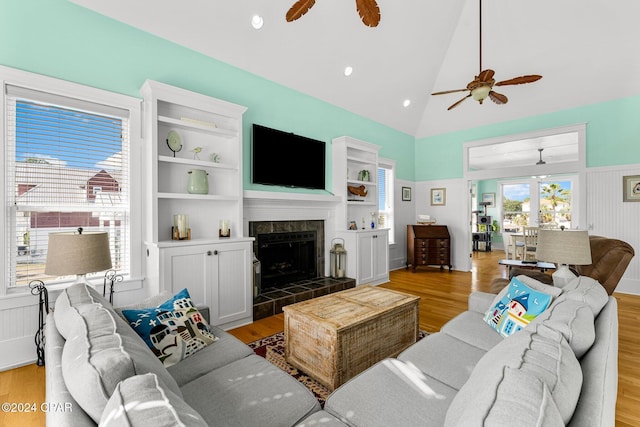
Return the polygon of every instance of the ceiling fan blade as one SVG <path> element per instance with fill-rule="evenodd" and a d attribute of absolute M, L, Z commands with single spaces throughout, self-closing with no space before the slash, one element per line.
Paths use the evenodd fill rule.
<path fill-rule="evenodd" d="M 291 22 L 298 19 L 309 11 L 311 7 L 315 4 L 315 0 L 299 0 L 293 4 L 286 14 L 286 21 Z"/>
<path fill-rule="evenodd" d="M 484 70 L 482 70 L 477 77 L 477 80 L 482 82 L 486 82 L 490 81 L 493 77 L 495 73 L 494 70 L 488 69 Z"/>
<path fill-rule="evenodd" d="M 540 75 L 524 75 L 526 76 L 521 76 L 506 80 L 495 83 L 496 86 L 513 85 L 523 84 L 535 82 L 543 77 Z"/>
<path fill-rule="evenodd" d="M 379 8 L 376 0 L 356 0 L 356 4 L 357 10 L 364 24 L 370 27 L 375 27 L 379 24 L 381 17 Z"/>
<path fill-rule="evenodd" d="M 463 88 L 465 89 L 461 89 L 442 91 L 433 93 L 430 95 L 440 95 L 453 93 L 466 91 L 469 89 Z"/>
<path fill-rule="evenodd" d="M 508 102 L 508 98 L 504 95 L 496 92 L 494 91 L 489 91 L 489 96 L 492 101 L 497 104 L 505 104 Z"/>
<path fill-rule="evenodd" d="M 472 94 L 468 94 L 468 95 L 464 97 L 455 103 L 450 106 L 447 110 L 450 110 L 456 107 L 466 99 L 472 96 L 470 95 Z"/>

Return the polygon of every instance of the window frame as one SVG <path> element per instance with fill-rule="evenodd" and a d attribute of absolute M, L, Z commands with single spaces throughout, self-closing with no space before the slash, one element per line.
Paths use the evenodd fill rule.
<path fill-rule="evenodd" d="M 386 188 L 388 190 L 385 194 L 385 199 L 390 206 L 389 211 L 384 211 L 388 219 L 387 223 L 383 228 L 389 229 L 388 241 L 389 245 L 395 244 L 395 186 L 396 182 L 395 175 L 395 161 L 390 159 L 382 158 L 378 158 L 378 169 L 385 169 L 389 175 Z"/>
<path fill-rule="evenodd" d="M 130 271 L 122 288 L 137 288 L 141 286 L 144 271 L 142 253 L 142 217 L 143 211 L 141 185 L 134 184 L 142 182 L 143 172 L 140 166 L 142 162 L 141 115 L 141 100 L 136 98 L 76 83 L 2 66 L 0 66 L 0 80 L 3 92 L 0 108 L 0 132 L 3 138 L 3 148 L 0 152 L 0 161 L 4 168 L 11 159 L 7 149 L 7 86 L 22 87 L 44 93 L 117 108 L 129 111 L 129 194 L 128 209 L 130 217 L 129 258 Z M 0 215 L 3 226 L 0 230 L 0 256 L 2 260 L 1 274 L 6 278 L 12 266 L 7 251 L 10 247 L 8 239 L 16 237 L 8 235 L 8 221 L 12 221 L 7 208 L 2 208 Z M 25 293 L 30 291 L 29 287 L 11 285 L 4 279 L 0 287 L 0 297 L 16 293 Z M 10 196 L 7 190 L 8 184 L 6 174 L 2 173 L 0 179 L 0 196 L 4 207 L 6 207 Z M 47 287 L 53 290 L 67 286 L 72 282 L 65 282 Z"/>

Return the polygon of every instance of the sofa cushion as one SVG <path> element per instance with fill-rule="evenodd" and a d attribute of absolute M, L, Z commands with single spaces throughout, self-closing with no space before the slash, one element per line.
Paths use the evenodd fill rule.
<path fill-rule="evenodd" d="M 144 343 L 118 315 L 99 304 L 85 304 L 77 307 L 77 326 L 66 340 L 62 353 L 62 372 L 65 383 L 71 394 L 81 407 L 97 422 L 100 418 L 106 404 L 118 383 L 124 379 L 139 374 L 153 372 L 177 395 L 182 394 L 175 381 Z M 89 305 L 93 310 L 83 310 Z"/>
<path fill-rule="evenodd" d="M 457 390 L 461 388 L 468 379 L 476 364 L 484 355 L 486 351 L 473 346 L 444 333 L 440 332 L 428 335 L 398 355 L 398 359 L 407 363 L 411 363 L 427 375 Z"/>
<path fill-rule="evenodd" d="M 469 379 L 455 397 L 447 413 L 447 426 L 462 425 L 468 418 L 481 420 L 487 417 L 494 409 L 509 403 L 518 401 L 523 392 L 534 379 L 541 382 L 547 388 L 564 423 L 571 419 L 580 395 L 582 384 L 582 372 L 580 364 L 562 334 L 543 325 L 534 325 L 505 340 L 490 351 L 479 361 Z M 532 381 L 521 383 L 515 383 L 506 377 L 507 368 L 524 372 L 527 378 L 531 377 Z M 546 399 L 540 385 L 536 385 L 540 399 Z"/>
<path fill-rule="evenodd" d="M 410 364 L 396 359 L 385 359 L 369 368 L 338 388 L 328 398 L 323 409 L 350 426 L 442 426 L 447 410 L 456 393 L 456 390 L 425 374 Z"/>
<path fill-rule="evenodd" d="M 478 396 L 483 400 L 481 408 L 476 400 L 472 401 L 465 407 L 455 407 L 463 411 L 453 418 L 450 410 L 445 421 L 445 427 L 499 427 L 509 425 L 551 427 L 565 425 L 557 407 L 546 384 L 535 376 L 521 370 L 504 367 L 500 380 L 496 386 L 495 397 L 493 401 L 486 402 L 488 396 L 482 395 Z"/>
<path fill-rule="evenodd" d="M 171 366 L 204 348 L 218 339 L 210 330 L 208 324 L 202 315 L 195 307 L 186 288 L 156 307 L 133 310 L 123 310 L 122 313 L 132 327 L 143 339 L 156 356 L 161 360 L 165 367 Z"/>
<path fill-rule="evenodd" d="M 78 325 L 77 310 L 89 311 L 95 309 L 91 304 L 97 304 L 104 307 L 108 310 L 112 309 L 108 301 L 101 296 L 92 288 L 83 283 L 75 283 L 62 291 L 56 300 L 54 314 L 58 331 L 65 339 L 70 335 L 72 330 Z"/>
<path fill-rule="evenodd" d="M 591 308 L 585 304 L 577 301 L 561 298 L 554 303 L 543 313 L 534 320 L 531 325 L 542 324 L 561 333 L 567 341 L 569 345 L 579 359 L 590 349 L 596 338 L 595 334 L 594 317 Z"/>
<path fill-rule="evenodd" d="M 568 283 L 563 289 L 563 297 L 572 300 L 584 303 L 590 307 L 595 317 L 597 317 L 599 313 L 608 301 L 608 295 L 604 287 L 594 279 L 584 276 L 579 276 Z"/>
<path fill-rule="evenodd" d="M 441 332 L 445 333 L 459 340 L 483 350 L 488 351 L 496 345 L 503 341 L 504 337 L 499 334 L 483 320 L 484 315 L 473 311 L 465 311 L 452 319 L 441 328 Z"/>
<path fill-rule="evenodd" d="M 188 358 L 169 367 L 167 369 L 176 381 L 179 386 L 186 384 L 211 371 L 247 356 L 255 354 L 251 348 L 235 337 L 219 328 L 211 325 L 209 327 L 211 331 L 218 339 L 214 345 L 210 345 L 194 354 Z"/>
<path fill-rule="evenodd" d="M 319 427 L 317 426 L 326 427 L 343 427 L 347 425 L 331 414 L 324 410 L 316 412 L 306 418 L 299 424 L 295 427 Z"/>
<path fill-rule="evenodd" d="M 484 321 L 502 335 L 507 337 L 527 326 L 530 322 L 547 308 L 551 302 L 551 295 L 533 289 L 514 277 L 511 280 L 504 294 L 501 291 L 496 298 L 495 304 L 489 308 L 485 314 Z"/>
<path fill-rule="evenodd" d="M 212 371 L 183 386 L 182 391 L 185 401 L 199 413 L 210 426 L 293 426 L 320 409 L 320 405 L 312 393 L 294 378 L 259 356 L 253 354 Z"/>
<path fill-rule="evenodd" d="M 137 375 L 126 379 L 118 384 L 107 404 L 100 420 L 100 427 L 134 427 L 139 426 L 170 427 L 174 426 L 195 427 L 206 427 L 207 423 L 203 420 L 201 416 L 180 397 L 164 386 L 155 374 L 149 373 L 142 375 Z"/>

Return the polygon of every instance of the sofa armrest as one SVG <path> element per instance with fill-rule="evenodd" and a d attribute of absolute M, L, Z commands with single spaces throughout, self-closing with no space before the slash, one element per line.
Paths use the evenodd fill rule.
<path fill-rule="evenodd" d="M 476 291 L 469 294 L 468 305 L 469 311 L 480 313 L 484 313 L 488 310 L 496 296 L 496 294 L 489 293 L 485 292 Z"/>

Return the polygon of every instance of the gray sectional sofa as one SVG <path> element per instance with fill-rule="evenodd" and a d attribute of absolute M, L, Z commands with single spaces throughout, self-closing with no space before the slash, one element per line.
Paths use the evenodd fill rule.
<path fill-rule="evenodd" d="M 178 417 L 182 425 L 281 426 L 513 426 L 614 426 L 617 389 L 617 303 L 596 280 L 580 276 L 561 291 L 524 276 L 518 278 L 532 288 L 552 293 L 554 298 L 550 306 L 526 327 L 508 338 L 503 338 L 482 319 L 499 295 L 475 292 L 470 295 L 468 310 L 451 320 L 437 333 L 427 336 L 394 358 L 383 360 L 341 386 L 330 395 L 323 409 L 306 389 L 228 334 L 214 328 L 220 340 L 166 370 L 132 330 L 95 291 L 82 287 L 71 287 L 56 300 L 55 314 L 50 314 L 47 323 L 47 402 L 72 402 L 73 411 L 47 413 L 48 426 L 96 425 L 102 417 L 102 425 L 160 426 L 159 416 Z M 148 408 L 139 401 L 157 402 Z"/>
<path fill-rule="evenodd" d="M 498 296 L 474 291 L 469 297 L 469 310 L 452 319 L 437 333 L 429 335 L 400 354 L 397 359 L 387 359 L 373 366 L 337 389 L 327 399 L 324 409 L 311 415 L 299 426 L 465 426 L 614 426 L 617 389 L 618 323 L 616 302 L 597 281 L 587 277 L 578 277 L 562 291 L 521 275 L 520 280 L 533 288 L 555 293 L 555 298 L 549 307 L 526 327 L 507 338 L 503 338 L 482 319 Z"/>
<path fill-rule="evenodd" d="M 56 300 L 54 312 L 48 315 L 46 325 L 46 398 L 49 403 L 60 403 L 65 410 L 47 412 L 47 426 L 154 426 L 292 426 L 320 409 L 320 405 L 311 392 L 293 378 L 261 357 L 255 355 L 249 347 L 221 329 L 211 326 L 212 332 L 218 337 L 217 341 L 178 363 L 165 368 L 144 342 L 103 297 L 90 287 L 78 283 L 66 289 Z"/>

